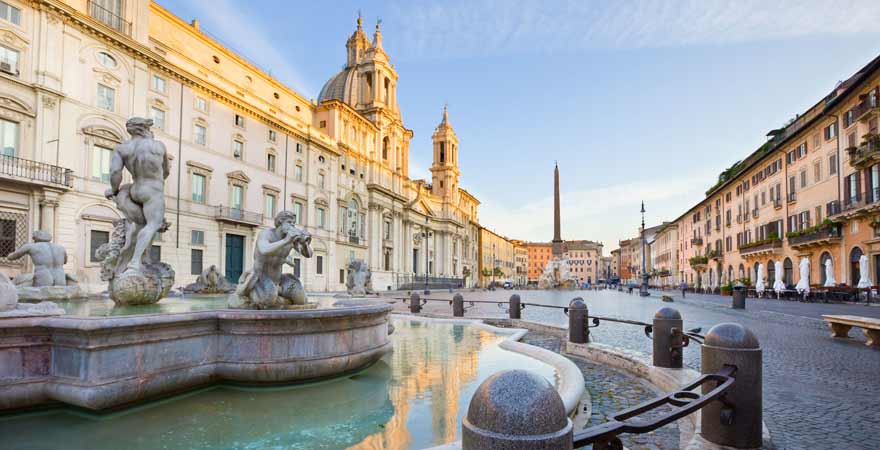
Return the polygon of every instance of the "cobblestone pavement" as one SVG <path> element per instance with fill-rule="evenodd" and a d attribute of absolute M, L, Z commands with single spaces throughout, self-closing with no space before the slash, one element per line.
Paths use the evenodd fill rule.
<path fill-rule="evenodd" d="M 579 367 L 584 376 L 586 387 L 591 397 L 592 411 L 588 426 L 605 423 L 612 414 L 657 396 L 659 392 L 653 386 L 642 380 L 620 371 L 599 365 L 583 359 L 565 355 Z M 677 423 L 673 422 L 650 433 L 639 435 L 622 435 L 621 439 L 625 447 L 632 449 L 666 450 L 679 448 L 679 431 Z M 559 353 L 561 345 L 559 338 L 551 336 L 528 332 L 521 341 Z"/>
<path fill-rule="evenodd" d="M 763 348 L 764 368 L 764 417 L 777 448 L 791 450 L 812 449 L 880 450 L 880 409 L 876 406 L 880 395 L 880 351 L 866 347 L 860 330 L 852 329 L 850 339 L 833 339 L 820 318 L 821 314 L 849 314 L 880 318 L 880 307 L 842 304 L 808 304 L 786 301 L 748 299 L 746 310 L 733 310 L 728 307 L 729 297 L 688 294 L 683 300 L 679 293 L 668 291 L 675 303 L 662 303 L 657 292 L 646 298 L 610 290 L 589 292 L 527 291 L 517 292 L 527 305 L 523 312 L 523 319 L 560 325 L 567 325 L 567 318 L 559 309 L 541 308 L 527 303 L 562 306 L 578 295 L 584 298 L 592 315 L 650 322 L 655 312 L 665 305 L 680 310 L 688 329 L 698 327 L 705 333 L 714 325 L 726 322 L 738 322 L 752 330 L 758 336 Z M 651 342 L 637 326 L 603 322 L 591 331 L 591 338 L 597 341 L 650 354 Z M 465 313 L 471 317 L 506 317 L 506 311 L 493 303 L 477 303 Z M 505 302 L 514 291 L 463 292 L 465 300 Z M 699 370 L 699 345 L 690 345 L 684 352 L 686 365 Z M 451 315 L 451 306 L 446 302 L 429 302 L 424 312 Z M 451 298 L 451 292 L 433 293 L 429 298 Z M 408 306 L 399 302 L 394 306 L 404 311 Z"/>

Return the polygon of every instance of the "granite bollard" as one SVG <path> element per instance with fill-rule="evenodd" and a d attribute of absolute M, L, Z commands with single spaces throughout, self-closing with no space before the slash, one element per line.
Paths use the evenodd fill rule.
<path fill-rule="evenodd" d="M 522 309 L 520 296 L 517 294 L 513 294 L 509 299 L 509 319 L 521 319 L 521 309 Z"/>
<path fill-rule="evenodd" d="M 673 308 L 665 307 L 657 311 L 654 316 L 653 321 L 653 363 L 654 367 L 673 368 L 679 369 L 683 367 L 682 347 L 684 346 L 683 321 L 679 311 Z"/>
<path fill-rule="evenodd" d="M 453 317 L 463 317 L 465 309 L 464 308 L 464 299 L 462 295 L 457 293 L 453 297 L 452 303 L 453 309 Z"/>
<path fill-rule="evenodd" d="M 568 308 L 569 322 L 569 341 L 573 343 L 585 343 L 589 342 L 589 332 L 588 328 L 589 318 L 589 314 L 587 306 L 582 298 L 578 297 L 571 301 Z"/>

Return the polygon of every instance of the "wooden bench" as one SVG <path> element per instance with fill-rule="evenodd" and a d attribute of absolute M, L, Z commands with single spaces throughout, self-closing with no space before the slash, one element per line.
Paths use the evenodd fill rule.
<path fill-rule="evenodd" d="M 822 315 L 823 319 L 828 323 L 831 329 L 831 337 L 849 337 L 848 333 L 853 326 L 862 328 L 867 340 L 866 345 L 874 347 L 880 348 L 880 319 L 848 315 Z"/>

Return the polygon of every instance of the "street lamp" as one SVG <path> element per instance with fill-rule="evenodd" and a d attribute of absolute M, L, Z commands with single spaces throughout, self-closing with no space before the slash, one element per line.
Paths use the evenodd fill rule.
<path fill-rule="evenodd" d="M 642 282 L 640 288 L 639 295 L 643 297 L 649 296 L 648 287 L 648 282 L 649 276 L 646 269 L 646 247 L 645 224 L 645 220 L 644 216 L 645 212 L 644 201 L 641 202 L 641 212 L 642 219 L 641 228 L 641 262 Z"/>
<path fill-rule="evenodd" d="M 428 276 L 429 278 L 429 258 L 428 251 L 429 253 L 428 238 L 432 236 L 432 234 L 428 229 L 428 224 L 429 220 L 427 216 L 425 218 L 425 228 L 422 234 L 424 239 L 425 245 L 425 258 L 426 262 L 425 267 L 425 282 L 424 295 L 430 295 Z"/>

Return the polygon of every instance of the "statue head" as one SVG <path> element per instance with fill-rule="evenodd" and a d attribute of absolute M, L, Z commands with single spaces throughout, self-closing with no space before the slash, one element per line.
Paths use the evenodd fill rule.
<path fill-rule="evenodd" d="M 290 211 L 285 210 L 279 212 L 274 219 L 274 224 L 276 228 L 281 227 L 284 223 L 291 225 L 289 226 L 294 226 L 296 221 L 296 215 Z"/>
<path fill-rule="evenodd" d="M 35 230 L 32 235 L 34 242 L 52 242 L 52 236 L 49 232 L 42 230 Z"/>
<path fill-rule="evenodd" d="M 153 125 L 153 120 L 137 117 L 133 117 L 126 122 L 126 128 L 130 135 L 134 136 L 151 137 L 153 136 L 150 129 Z"/>

